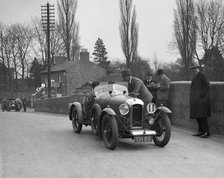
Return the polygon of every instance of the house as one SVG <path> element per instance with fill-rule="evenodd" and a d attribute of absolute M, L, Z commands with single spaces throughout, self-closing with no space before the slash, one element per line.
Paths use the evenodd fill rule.
<path fill-rule="evenodd" d="M 54 64 L 51 68 L 51 82 L 52 92 L 56 94 L 61 94 L 62 96 L 66 96 L 71 95 L 75 93 L 77 88 L 79 88 L 83 85 L 88 82 L 91 82 L 99 79 L 106 75 L 106 70 L 98 65 L 95 64 L 89 60 L 89 53 L 86 49 L 82 49 L 80 53 L 80 59 L 68 61 L 67 62 L 65 57 L 55 57 Z M 48 75 L 47 71 L 43 71 L 42 73 L 41 71 L 41 81 L 46 84 L 46 88 L 48 84 Z"/>

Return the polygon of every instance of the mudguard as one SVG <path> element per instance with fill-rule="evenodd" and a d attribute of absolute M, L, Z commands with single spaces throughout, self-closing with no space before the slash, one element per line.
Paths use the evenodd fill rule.
<path fill-rule="evenodd" d="M 111 108 L 105 108 L 104 107 L 103 112 L 105 112 L 110 115 L 116 115 L 115 111 Z"/>
<path fill-rule="evenodd" d="M 79 123 L 83 123 L 84 121 L 82 113 L 82 107 L 81 103 L 77 102 L 73 102 L 75 103 L 69 103 L 69 109 L 70 107 L 69 115 L 69 119 L 72 120 L 72 112 L 74 107 L 76 107 L 79 112 L 80 110 L 79 114 L 81 115 L 77 118 L 79 118 Z"/>
<path fill-rule="evenodd" d="M 160 106 L 156 109 L 162 111 L 166 113 L 172 113 L 172 111 L 168 108 L 164 106 Z"/>

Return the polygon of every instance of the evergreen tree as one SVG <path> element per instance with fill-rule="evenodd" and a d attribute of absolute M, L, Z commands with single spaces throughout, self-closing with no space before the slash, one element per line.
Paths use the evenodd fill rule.
<path fill-rule="evenodd" d="M 94 51 L 92 54 L 95 56 L 94 59 L 94 60 L 97 64 L 98 62 L 100 66 L 107 69 L 110 63 L 110 61 L 107 61 L 107 57 L 108 58 L 106 55 L 108 54 L 106 50 L 105 46 L 102 39 L 98 38 L 95 44 Z"/>
<path fill-rule="evenodd" d="M 34 83 L 33 82 L 33 87 L 35 87 L 35 88 L 39 86 L 40 86 L 41 82 L 41 75 L 40 73 L 42 69 L 42 66 L 39 62 L 37 58 L 34 58 L 33 62 L 32 63 L 31 67 L 29 71 L 31 79 L 33 79 Z"/>

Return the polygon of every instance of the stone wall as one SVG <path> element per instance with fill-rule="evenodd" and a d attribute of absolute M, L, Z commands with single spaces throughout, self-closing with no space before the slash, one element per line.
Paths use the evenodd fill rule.
<path fill-rule="evenodd" d="M 171 120 L 173 124 L 185 127 L 197 129 L 197 126 L 196 121 L 189 119 L 190 111 L 189 105 L 190 83 L 189 81 L 183 81 L 179 82 L 172 82 L 171 85 L 169 96 L 170 107 L 171 111 L 172 109 Z M 208 120 L 211 132 L 224 134 L 224 91 L 224 82 L 210 82 L 211 86 L 210 96 L 211 102 L 211 106 L 212 116 Z"/>
<path fill-rule="evenodd" d="M 84 96 L 85 95 L 81 93 L 77 93 L 77 94 L 70 96 L 63 97 L 57 98 L 44 99 L 40 99 L 36 100 L 34 105 L 35 111 L 44 112 L 55 113 L 64 114 L 68 114 L 69 112 L 69 103 L 75 102 L 76 101 L 81 102 Z"/>
<path fill-rule="evenodd" d="M 170 109 L 172 110 L 171 119 L 172 124 L 196 130 L 197 126 L 195 121 L 189 119 L 189 102 L 190 82 L 186 82 L 182 81 L 183 82 L 172 82 L 169 94 L 169 99 Z M 211 90 L 210 94 L 211 98 L 211 105 L 212 117 L 208 119 L 209 124 L 211 132 L 214 133 L 224 134 L 224 82 L 211 82 Z M 68 114 L 68 103 L 76 101 L 82 101 L 84 94 L 76 93 L 78 94 L 73 95 L 69 97 L 54 98 L 50 99 L 37 100 L 35 104 L 35 111 L 41 111 L 55 113 L 63 113 Z"/>

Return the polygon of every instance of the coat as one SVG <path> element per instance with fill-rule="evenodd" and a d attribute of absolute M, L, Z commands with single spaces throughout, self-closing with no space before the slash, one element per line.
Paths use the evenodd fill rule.
<path fill-rule="evenodd" d="M 132 77 L 130 82 L 128 82 L 128 92 L 131 93 L 139 93 L 141 94 L 137 97 L 143 101 L 145 105 L 151 102 L 153 97 L 152 95 L 143 82 L 143 81 L 135 77 Z"/>
<path fill-rule="evenodd" d="M 153 97 L 152 101 L 155 103 L 157 99 L 157 92 L 159 88 L 158 89 L 157 82 L 154 80 L 150 80 L 150 81 L 146 79 L 143 81 L 143 82 L 152 95 Z"/>
<path fill-rule="evenodd" d="M 192 79 L 190 91 L 190 117 L 191 119 L 202 118 L 206 118 L 211 116 L 210 101 L 210 93 L 209 95 L 210 88 L 210 84 L 208 79 L 205 74 L 199 71 L 197 75 Z"/>
<path fill-rule="evenodd" d="M 165 76 L 157 82 L 160 84 L 160 88 L 159 88 L 157 96 L 157 100 L 168 100 L 168 91 L 170 87 L 170 80 L 167 76 L 163 75 Z"/>

